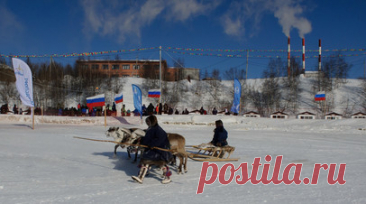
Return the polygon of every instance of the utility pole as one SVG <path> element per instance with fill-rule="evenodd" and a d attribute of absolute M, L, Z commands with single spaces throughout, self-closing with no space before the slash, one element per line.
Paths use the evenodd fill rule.
<path fill-rule="evenodd" d="M 162 81 L 162 70 L 161 55 L 161 48 L 163 47 L 159 46 L 159 83 L 160 91 L 159 104 L 160 104 L 162 96 L 161 79 Z"/>
<path fill-rule="evenodd" d="M 248 55 L 249 51 L 247 48 L 247 53 L 246 66 L 246 80 L 247 80 L 248 66 Z"/>
<path fill-rule="evenodd" d="M 51 55 L 50 57 L 50 66 L 49 70 L 50 68 L 49 73 L 49 81 L 51 81 L 51 68 L 53 60 Z"/>
<path fill-rule="evenodd" d="M 363 80 L 366 80 L 366 62 L 364 59 L 363 62 Z"/>

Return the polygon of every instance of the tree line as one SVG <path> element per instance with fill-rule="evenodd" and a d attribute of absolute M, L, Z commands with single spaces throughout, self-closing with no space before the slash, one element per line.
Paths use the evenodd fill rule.
<path fill-rule="evenodd" d="M 162 81 L 162 96 L 161 101 L 168 103 L 172 107 L 178 107 L 182 104 L 199 109 L 202 105 L 209 110 L 215 108 L 222 109 L 231 107 L 233 99 L 227 95 L 234 95 L 234 90 L 226 89 L 222 82 L 222 78 L 233 82 L 234 78 L 238 78 L 242 85 L 241 108 L 242 112 L 254 109 L 263 116 L 267 116 L 276 111 L 294 113 L 298 111 L 302 91 L 299 78 L 302 72 L 299 59 L 292 57 L 290 61 L 291 67 L 291 72 L 287 73 L 287 61 L 280 58 L 271 59 L 263 72 L 263 82 L 259 85 L 246 83 L 246 71 L 238 67 L 213 69 L 211 74 L 205 72 L 201 73 L 201 80 L 195 82 L 188 86 L 185 79 L 173 82 Z M 33 74 L 34 94 L 34 101 L 36 106 L 65 108 L 67 97 L 72 93 L 81 101 L 85 101 L 85 97 L 108 91 L 112 93 L 118 93 L 122 91 L 126 81 L 122 78 L 110 76 L 84 68 L 76 63 L 74 65 L 58 63 L 51 59 L 50 62 L 34 63 L 27 57 L 26 62 L 29 66 Z M 347 77 L 352 65 L 346 62 L 345 58 L 339 53 L 336 57 L 328 58 L 323 62 L 322 69 L 317 78 L 313 80 L 312 91 L 313 96 L 319 91 L 327 91 L 327 105 L 328 109 L 334 108 L 334 90 L 343 84 L 347 82 Z M 0 80 L 2 84 L 0 88 L 0 99 L 5 103 L 19 98 L 14 85 L 15 80 L 13 70 L 5 68 L 7 64 L 5 58 L 0 58 L 1 70 Z M 139 74 L 143 78 L 142 89 L 145 94 L 149 89 L 160 88 L 159 71 L 144 65 Z M 360 98 L 366 99 L 366 81 L 359 89 Z M 174 63 L 174 67 L 184 68 L 184 59 L 179 59 Z M 313 105 L 320 111 L 324 111 L 321 103 Z M 363 99 L 362 105 L 366 111 L 366 103 Z M 153 103 L 157 103 L 157 99 L 148 99 Z M 168 73 L 163 70 L 164 75 Z"/>

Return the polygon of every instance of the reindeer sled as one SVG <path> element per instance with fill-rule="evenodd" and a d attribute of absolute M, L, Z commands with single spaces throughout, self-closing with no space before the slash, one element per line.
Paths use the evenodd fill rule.
<path fill-rule="evenodd" d="M 210 143 L 202 143 L 204 144 L 187 146 L 188 148 L 186 149 L 188 154 L 188 157 L 193 160 L 198 161 L 212 161 L 216 162 L 227 161 L 237 161 L 240 159 L 238 158 L 230 158 L 235 149 L 236 148 L 228 145 L 227 145 L 223 147 L 219 147 L 215 146 Z"/>

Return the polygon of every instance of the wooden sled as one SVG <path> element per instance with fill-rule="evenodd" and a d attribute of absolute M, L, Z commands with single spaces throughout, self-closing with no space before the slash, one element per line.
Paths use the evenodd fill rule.
<path fill-rule="evenodd" d="M 191 152 L 188 152 L 188 157 L 193 160 L 198 161 L 218 161 L 216 162 L 225 161 L 237 161 L 240 159 L 238 158 L 230 158 L 231 155 L 234 151 L 235 149 L 236 148 L 228 145 L 224 147 L 218 147 L 211 145 L 207 146 L 207 145 L 203 147 L 202 145 L 192 145 L 191 147 L 190 145 L 192 151 L 197 150 L 199 151 L 195 153 Z"/>

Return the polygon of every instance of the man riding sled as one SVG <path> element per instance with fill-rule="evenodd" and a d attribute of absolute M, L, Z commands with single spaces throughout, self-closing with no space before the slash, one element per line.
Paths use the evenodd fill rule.
<path fill-rule="evenodd" d="M 164 177 L 161 183 L 165 184 L 171 182 L 170 175 L 171 177 L 171 172 L 166 164 L 172 159 L 172 155 L 169 151 L 170 148 L 170 144 L 168 139 L 167 134 L 158 124 L 156 116 L 151 115 L 146 118 L 145 122 L 148 126 L 145 136 L 141 141 L 141 145 L 147 146 L 144 151 L 144 152 L 140 161 L 140 165 L 141 167 L 138 176 L 132 176 L 132 179 L 142 184 L 144 178 L 146 174 L 150 167 L 150 166 L 154 165 L 159 166 L 163 171 L 163 175 Z M 164 151 L 156 148 L 166 149 L 168 151 Z"/>

